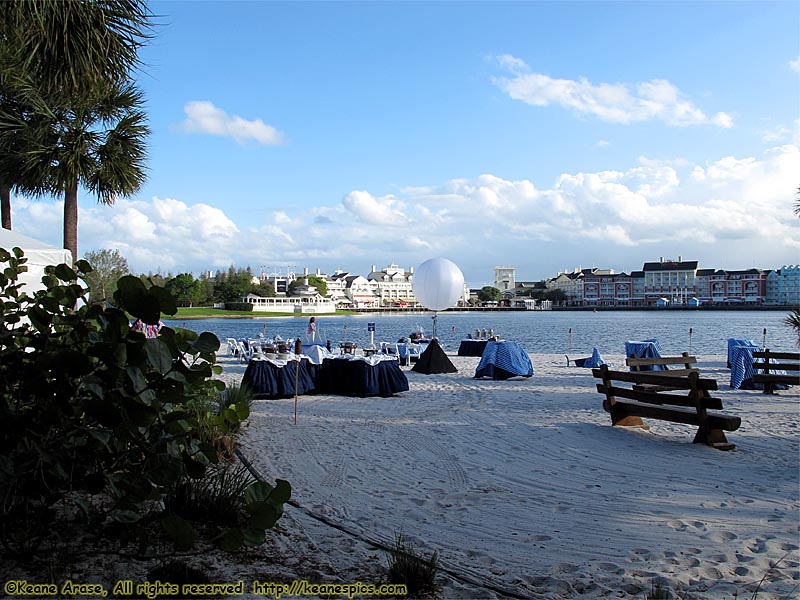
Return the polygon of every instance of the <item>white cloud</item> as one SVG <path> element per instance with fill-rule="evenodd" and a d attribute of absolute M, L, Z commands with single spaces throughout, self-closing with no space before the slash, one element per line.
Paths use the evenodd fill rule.
<path fill-rule="evenodd" d="M 236 115 L 230 116 L 223 110 L 208 101 L 191 101 L 184 106 L 184 111 L 188 118 L 182 122 L 182 130 L 191 133 L 202 133 L 224 137 L 230 137 L 242 145 L 251 140 L 263 145 L 279 145 L 283 143 L 283 134 L 271 126 L 264 123 L 261 119 L 247 120 Z"/>
<path fill-rule="evenodd" d="M 565 173 L 547 187 L 538 187 L 528 180 L 509 180 L 490 174 L 446 181 L 436 186 L 402 188 L 396 195 L 378 197 L 365 190 L 349 192 L 339 203 L 301 208 L 279 207 L 262 223 L 235 223 L 228 212 L 206 204 L 193 204 L 179 199 L 122 200 L 110 207 L 95 204 L 93 199 L 80 208 L 80 253 L 101 248 L 118 248 L 136 271 L 191 272 L 236 266 L 293 265 L 332 272 L 336 267 L 362 274 L 374 263 L 414 266 L 433 256 L 446 256 L 460 265 L 470 283 L 478 284 L 489 279 L 495 264 L 514 264 L 520 279 L 537 279 L 574 266 L 603 266 L 621 270 L 640 269 L 643 262 L 663 256 L 694 258 L 704 267 L 747 268 L 754 265 L 772 269 L 796 261 L 800 244 L 800 221 L 792 212 L 800 163 L 800 148 L 794 144 L 774 147 L 759 156 L 728 156 L 700 165 L 680 159 L 665 161 L 642 158 L 624 170 Z M 15 229 L 60 246 L 62 204 L 13 199 Z"/>
<path fill-rule="evenodd" d="M 498 58 L 498 64 L 512 75 L 494 78 L 494 83 L 512 98 L 534 106 L 558 105 L 584 115 L 591 115 L 605 121 L 624 124 L 659 119 L 671 126 L 683 126 L 709 124 L 728 129 L 733 126 L 733 118 L 728 114 L 721 111 L 710 117 L 682 95 L 675 85 L 663 79 L 655 79 L 634 84 L 622 83 L 607 83 L 593 84 L 583 77 L 577 80 L 556 79 L 542 73 L 532 73 L 523 61 L 512 56 L 505 55 Z"/>
<path fill-rule="evenodd" d="M 381 198 L 376 198 L 366 191 L 352 191 L 344 198 L 342 204 L 347 211 L 360 222 L 370 225 L 403 226 L 407 224 L 409 220 L 399 207 L 399 204 L 394 197 L 388 196 Z"/>
<path fill-rule="evenodd" d="M 797 58 L 799 59 L 791 60 L 789 63 L 790 68 L 794 71 L 800 73 L 800 57 Z"/>

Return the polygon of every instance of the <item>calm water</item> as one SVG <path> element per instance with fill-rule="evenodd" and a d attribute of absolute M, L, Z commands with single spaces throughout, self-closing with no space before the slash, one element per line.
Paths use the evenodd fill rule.
<path fill-rule="evenodd" d="M 478 328 L 492 329 L 503 338 L 518 342 L 530 353 L 587 353 L 596 345 L 604 353 L 624 353 L 624 341 L 658 338 L 665 356 L 689 350 L 689 330 L 692 329 L 692 352 L 698 354 L 726 354 L 728 337 L 751 339 L 761 345 L 766 328 L 766 346 L 774 350 L 793 351 L 797 348 L 793 329 L 783 323 L 787 311 L 661 311 L 571 312 L 527 311 L 520 312 L 443 313 L 438 316 L 438 335 L 448 351 L 454 352 L 460 340 Z M 420 328 L 428 335 L 432 332 L 431 312 L 398 315 L 317 316 L 318 326 L 336 348 L 341 340 L 355 341 L 360 347 L 369 343 L 368 323 L 375 322 L 375 342 L 386 341 L 392 342 Z M 259 317 L 240 319 L 210 319 L 164 322 L 172 327 L 181 326 L 200 332 L 209 330 L 223 341 L 227 338 L 255 337 L 266 328 L 267 337 L 279 335 L 285 339 L 303 335 L 308 321 L 306 317 Z"/>

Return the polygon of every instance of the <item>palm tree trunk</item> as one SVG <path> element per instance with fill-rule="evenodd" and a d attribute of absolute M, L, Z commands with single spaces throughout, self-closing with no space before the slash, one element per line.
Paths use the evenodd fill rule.
<path fill-rule="evenodd" d="M 0 182 L 0 212 L 2 216 L 2 228 L 12 230 L 10 194 L 10 187 Z"/>
<path fill-rule="evenodd" d="M 77 245 L 78 214 L 77 193 L 78 183 L 77 180 L 66 187 L 65 194 L 63 227 L 64 235 L 64 248 L 71 251 L 73 262 L 78 260 Z"/>

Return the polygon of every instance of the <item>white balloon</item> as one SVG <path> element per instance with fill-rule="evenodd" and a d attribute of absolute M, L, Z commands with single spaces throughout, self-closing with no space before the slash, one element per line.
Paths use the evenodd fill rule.
<path fill-rule="evenodd" d="M 464 277 L 459 267 L 449 260 L 444 258 L 434 258 L 424 262 L 415 269 L 412 284 L 412 289 L 417 300 L 425 307 L 434 311 L 441 311 L 453 306 L 462 295 L 464 287 Z"/>

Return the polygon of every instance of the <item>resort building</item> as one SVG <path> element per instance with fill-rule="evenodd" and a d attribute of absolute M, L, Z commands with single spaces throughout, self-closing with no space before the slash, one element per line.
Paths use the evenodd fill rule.
<path fill-rule="evenodd" d="M 574 271 L 570 272 L 565 271 L 560 273 L 554 278 L 547 281 L 546 286 L 550 289 L 559 289 L 563 291 L 565 295 L 567 304 L 574 305 L 583 305 L 583 278 L 586 272 L 591 273 L 591 269 L 583 270 L 577 267 Z"/>
<path fill-rule="evenodd" d="M 701 303 L 710 304 L 765 304 L 767 291 L 767 272 L 757 269 L 734 271 L 707 269 L 698 269 L 696 276 L 697 283 L 696 290 L 696 296 Z"/>
<path fill-rule="evenodd" d="M 498 266 L 494 268 L 494 287 L 502 292 L 504 298 L 508 298 L 514 295 L 514 291 L 516 286 L 515 281 L 515 267 L 504 267 Z"/>
<path fill-rule="evenodd" d="M 352 304 L 354 308 L 373 308 L 379 306 L 379 298 L 377 286 L 377 282 L 371 281 L 360 275 L 351 275 L 344 278 L 345 282 L 345 294 Z"/>
<path fill-rule="evenodd" d="M 643 267 L 644 277 L 644 304 L 649 305 L 655 305 L 662 297 L 671 305 L 687 304 L 689 298 L 697 296 L 697 289 L 696 274 L 698 265 L 698 261 L 683 261 L 680 256 L 677 261 L 661 258 L 659 262 L 646 262 Z"/>
<path fill-rule="evenodd" d="M 380 306 L 401 306 L 416 305 L 416 300 L 412 290 L 413 267 L 409 267 L 407 271 L 393 263 L 379 271 L 374 264 L 372 270 L 367 277 L 369 281 L 374 281 L 377 285 L 378 302 Z"/>
<path fill-rule="evenodd" d="M 780 269 L 773 271 L 768 271 L 765 277 L 766 282 L 765 289 L 765 303 L 775 305 L 788 305 L 795 306 L 800 305 L 800 265 L 784 265 Z"/>
<path fill-rule="evenodd" d="M 337 269 L 333 275 L 325 275 L 321 277 L 327 284 L 328 297 L 339 305 L 350 305 L 351 301 L 348 297 L 346 291 L 347 282 L 346 280 L 350 273 Z"/>

